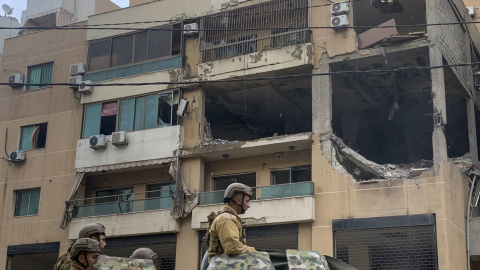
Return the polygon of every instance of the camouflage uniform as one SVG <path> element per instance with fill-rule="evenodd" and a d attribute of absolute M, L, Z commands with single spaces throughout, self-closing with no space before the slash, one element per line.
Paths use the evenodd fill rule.
<path fill-rule="evenodd" d="M 115 257 L 103 255 L 100 255 L 96 262 L 87 269 L 92 270 L 96 270 L 94 269 L 103 270 L 135 270 L 156 270 L 155 266 L 153 261 L 148 259 L 136 259 L 119 257 Z M 79 269 L 74 269 L 77 270 Z"/>
<path fill-rule="evenodd" d="M 304 270 L 330 270 L 329 266 L 325 257 L 316 251 L 302 251 L 290 249 L 287 249 L 286 252 L 288 264 L 289 269 Z"/>
<path fill-rule="evenodd" d="M 258 252 L 256 253 L 247 253 L 239 255 L 228 255 L 224 253 L 222 254 L 213 256 L 211 259 L 207 270 L 275 270 L 269 256 L 267 252 Z"/>
<path fill-rule="evenodd" d="M 57 262 L 56 263 L 53 268 L 53 270 L 70 270 L 71 266 L 72 266 L 72 262 L 70 258 L 70 253 L 71 246 L 70 246 L 67 252 L 58 258 Z"/>
<path fill-rule="evenodd" d="M 209 257 L 210 259 L 215 255 L 225 253 L 229 255 L 235 255 L 250 252 L 256 252 L 255 248 L 246 245 L 246 240 L 245 227 L 242 220 L 234 210 L 234 209 L 227 205 L 215 218 L 210 229 L 210 236 L 208 249 Z"/>

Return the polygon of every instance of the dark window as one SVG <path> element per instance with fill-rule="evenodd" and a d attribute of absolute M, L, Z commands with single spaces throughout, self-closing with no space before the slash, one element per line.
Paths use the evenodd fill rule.
<path fill-rule="evenodd" d="M 95 207 L 95 215 L 109 214 L 116 213 L 127 213 L 133 211 L 133 202 L 134 196 L 133 191 L 133 187 L 126 187 L 122 188 L 112 189 L 98 191 L 96 192 Z"/>
<path fill-rule="evenodd" d="M 89 66 L 89 70 L 97 70 L 109 68 L 110 62 L 111 39 L 104 40 L 91 42 L 90 41 L 89 50 L 89 57 L 88 62 Z"/>
<path fill-rule="evenodd" d="M 43 123 L 39 124 L 21 127 L 20 141 L 19 148 L 21 150 L 27 150 L 34 149 L 45 148 L 46 143 L 47 127 L 47 123 Z"/>
<path fill-rule="evenodd" d="M 28 244 L 22 245 L 8 246 L 7 251 L 7 256 L 6 270 L 14 270 L 18 269 L 27 270 L 51 270 L 58 258 L 59 254 L 59 248 L 60 244 L 57 242 L 52 243 Z"/>
<path fill-rule="evenodd" d="M 273 185 L 293 183 L 311 181 L 311 165 L 305 166 L 298 166 L 290 168 L 275 170 L 271 170 L 271 184 Z"/>
<path fill-rule="evenodd" d="M 37 215 L 39 210 L 40 190 L 38 187 L 38 189 L 22 190 L 15 191 L 16 198 L 15 205 L 15 209 L 14 216 L 18 217 L 19 216 Z"/>
<path fill-rule="evenodd" d="M 233 183 L 242 183 L 246 185 L 251 187 L 255 187 L 256 185 L 256 173 L 245 173 L 243 174 L 239 174 L 223 176 L 219 176 L 213 177 L 214 185 L 214 189 L 215 191 L 220 190 L 225 190 L 228 186 L 229 185 Z"/>
<path fill-rule="evenodd" d="M 171 56 L 181 55 L 182 40 L 181 29 L 181 24 L 173 25 L 164 27 L 122 36 L 109 38 L 103 40 L 90 42 L 88 56 L 89 70 L 92 71 L 104 69 L 141 62 L 150 59 L 154 59 Z"/>
<path fill-rule="evenodd" d="M 113 37 L 112 42 L 111 67 L 114 67 L 128 64 L 132 63 L 133 40 L 133 35 L 126 35 L 128 36 L 123 36 L 114 38 Z"/>
<path fill-rule="evenodd" d="M 29 66 L 27 69 L 27 84 L 48 84 L 52 83 L 53 77 L 53 62 L 48 62 L 50 63 L 38 64 L 40 65 Z M 44 85 L 40 86 L 31 85 L 27 85 L 26 90 L 32 90 L 40 88 L 45 87 Z"/>
<path fill-rule="evenodd" d="M 147 197 L 145 206 L 146 210 L 165 209 L 171 208 L 172 202 L 172 196 L 175 191 L 175 184 L 169 183 L 159 183 L 157 184 L 151 184 L 147 186 Z"/>

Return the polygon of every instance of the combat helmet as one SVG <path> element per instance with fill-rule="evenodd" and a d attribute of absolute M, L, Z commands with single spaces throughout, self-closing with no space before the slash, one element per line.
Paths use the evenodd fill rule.
<path fill-rule="evenodd" d="M 233 183 L 229 185 L 225 191 L 224 198 L 223 202 L 226 203 L 232 198 L 235 193 L 240 192 L 250 196 L 252 196 L 253 192 L 251 188 L 248 186 L 244 184 L 240 183 Z"/>
<path fill-rule="evenodd" d="M 130 258 L 135 259 L 148 259 L 153 261 L 155 266 L 157 266 L 157 261 L 158 257 L 154 251 L 152 249 L 143 247 L 135 250 L 130 257 Z"/>
<path fill-rule="evenodd" d="M 73 244 L 70 251 L 70 257 L 72 260 L 76 260 L 78 256 L 82 251 L 86 252 L 101 253 L 100 245 L 98 241 L 88 238 L 81 238 L 77 240 L 73 243 Z"/>
<path fill-rule="evenodd" d="M 101 234 L 105 235 L 105 228 L 103 224 L 99 223 L 91 223 L 86 225 L 85 225 L 80 229 L 79 234 L 79 238 L 90 238 L 95 235 L 97 234 Z"/>

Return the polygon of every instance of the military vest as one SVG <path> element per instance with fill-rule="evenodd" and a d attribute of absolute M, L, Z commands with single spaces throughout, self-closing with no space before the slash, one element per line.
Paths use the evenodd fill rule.
<path fill-rule="evenodd" d="M 210 233 L 211 227 L 216 217 L 224 213 L 228 213 L 237 216 L 237 215 L 232 209 L 226 208 L 216 213 L 212 212 L 207 216 L 209 223 L 208 228 L 206 233 L 202 240 L 202 249 L 207 250 L 215 254 L 222 253 L 220 240 L 219 240 L 218 236 L 212 236 Z M 241 227 L 241 232 L 239 240 L 242 244 L 246 245 L 246 227 L 243 221 L 240 221 Z"/>

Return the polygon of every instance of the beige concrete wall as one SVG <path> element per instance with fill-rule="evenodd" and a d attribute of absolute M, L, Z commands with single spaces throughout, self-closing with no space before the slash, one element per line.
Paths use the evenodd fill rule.
<path fill-rule="evenodd" d="M 186 89 L 183 93 L 183 98 L 189 100 L 189 107 L 186 114 L 183 118 L 182 122 L 183 128 L 183 139 L 184 137 L 183 146 L 185 148 L 191 148 L 197 145 L 199 141 L 203 140 L 205 125 L 205 95 L 204 91 L 200 88 L 196 88 L 192 89 Z"/>
<path fill-rule="evenodd" d="M 270 169 L 286 168 L 294 166 L 313 164 L 311 161 L 310 151 L 306 150 L 302 151 L 298 151 L 286 152 L 278 158 L 280 156 L 274 154 L 258 156 L 253 156 L 245 158 L 231 159 L 226 159 L 218 161 L 207 162 L 205 166 L 205 185 L 203 190 L 208 191 L 212 190 L 213 179 L 212 176 L 217 176 L 250 172 L 256 172 L 257 183 L 256 186 L 266 186 L 270 185 Z"/>
<path fill-rule="evenodd" d="M 120 7 L 113 2 L 109 0 L 96 0 L 95 3 L 95 13 L 93 14 L 99 14 L 116 10 L 120 9 Z"/>
<path fill-rule="evenodd" d="M 68 246 L 67 231 L 63 231 L 59 227 L 64 205 L 75 179 L 74 159 L 77 140 L 80 136 L 82 110 L 78 100 L 74 98 L 73 91 L 65 86 L 46 87 L 26 92 L 20 87 L 0 86 L 0 139 L 2 146 L 6 142 L 7 152 L 18 149 L 20 126 L 48 122 L 46 148 L 26 151 L 27 159 L 25 163 L 9 166 L 5 160 L 0 160 L 0 191 L 2 195 L 0 205 L 0 265 L 6 265 L 7 246 L 14 245 L 53 242 L 60 242 L 62 253 Z M 26 73 L 28 66 L 53 61 L 54 65 L 53 83 L 67 83 L 70 64 L 86 61 L 85 30 L 49 30 L 9 39 L 5 43 L 0 81 L 7 82 L 8 76 L 17 73 Z M 39 211 L 38 215 L 23 217 L 13 217 L 14 201 L 15 203 L 14 190 L 41 187 Z M 5 131 L 8 127 L 8 139 L 6 140 Z"/>
<path fill-rule="evenodd" d="M 350 53 L 356 51 L 356 34 L 352 28 L 340 30 L 336 30 L 329 28 L 312 28 L 312 43 L 314 43 L 314 53 L 315 51 L 314 64 L 316 69 L 322 56 L 325 52 L 330 57 Z M 330 5 L 328 5 L 328 1 L 322 0 L 311 0 L 312 7 L 311 10 L 311 26 L 316 27 L 321 26 L 325 26 L 329 27 L 331 18 L 332 17 Z M 348 14 L 348 19 L 351 26 L 353 23 L 353 4 L 349 3 L 350 7 L 350 11 Z M 341 1 L 333 1 L 337 3 Z"/>
<path fill-rule="evenodd" d="M 334 171 L 321 151 L 320 143 L 316 139 L 312 152 L 312 177 L 315 183 L 316 211 L 316 218 L 312 225 L 312 249 L 317 250 L 323 254 L 332 255 L 333 249 L 332 220 L 339 219 L 374 217 L 434 213 L 436 217 L 439 269 L 466 269 L 465 224 L 467 185 L 467 179 L 453 163 L 442 163 L 439 175 L 422 177 L 418 179 L 381 181 L 365 183 L 356 183 L 348 176 Z"/>
<path fill-rule="evenodd" d="M 129 6 L 131 7 L 142 4 L 154 1 L 152 0 L 130 0 L 129 2 Z"/>

